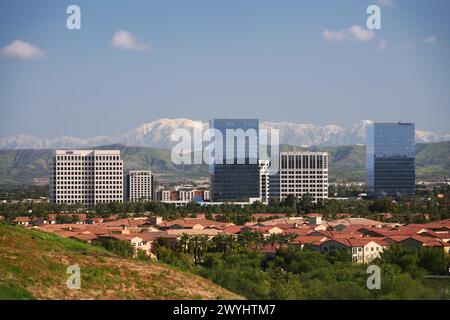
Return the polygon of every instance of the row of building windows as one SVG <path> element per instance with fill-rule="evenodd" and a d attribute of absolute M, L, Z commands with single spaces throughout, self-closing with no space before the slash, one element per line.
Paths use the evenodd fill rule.
<path fill-rule="evenodd" d="M 110 199 L 122 199 L 123 197 L 123 195 L 119 194 L 99 194 L 95 196 L 95 198 Z M 78 197 L 77 196 L 72 194 L 70 195 L 61 195 L 56 198 L 59 199 L 71 199 L 86 198 L 85 196 L 81 197 L 82 196 Z"/>
<path fill-rule="evenodd" d="M 79 160 L 86 161 L 91 161 L 96 160 L 100 161 L 115 160 L 120 160 L 120 156 L 85 156 L 69 155 L 65 155 L 63 156 L 56 156 L 56 160 L 61 161 L 81 161 Z"/>
<path fill-rule="evenodd" d="M 75 204 L 79 203 L 80 204 L 90 205 L 94 205 L 94 203 L 102 203 L 117 202 L 121 203 L 122 201 L 122 199 L 115 199 L 107 200 L 97 199 L 96 201 L 92 200 L 83 200 L 85 201 L 79 200 L 73 200 L 67 199 L 69 200 L 56 200 L 56 203 L 61 204 Z"/>
<path fill-rule="evenodd" d="M 281 155 L 281 168 L 283 169 L 287 168 L 294 169 L 327 169 L 327 156 L 319 155 Z"/>
<path fill-rule="evenodd" d="M 118 171 L 122 170 L 122 167 L 120 166 L 108 166 L 91 168 L 89 167 L 73 167 L 70 166 L 66 167 L 60 167 L 56 168 L 56 172 L 67 171 L 78 171 L 94 173 L 94 172 L 99 170 L 103 171 L 107 170 L 114 171 Z"/>
<path fill-rule="evenodd" d="M 123 183 L 119 180 L 109 181 L 111 180 L 98 180 L 94 182 L 95 181 L 82 181 L 84 180 L 78 181 L 74 180 L 68 181 L 63 180 L 65 181 L 59 181 L 55 184 L 58 186 L 63 185 L 92 185 L 96 184 L 100 185 L 117 184 L 121 184 Z"/>
<path fill-rule="evenodd" d="M 284 175 L 289 174 L 295 175 L 306 174 L 310 175 L 313 174 L 318 174 L 327 175 L 327 170 L 314 171 L 310 170 L 301 171 L 299 170 L 287 170 L 283 169 L 285 170 L 280 170 L 280 173 Z"/>
<path fill-rule="evenodd" d="M 94 190 L 94 187 L 86 186 L 58 186 L 53 190 Z M 96 187 L 98 188 L 96 189 L 103 190 L 107 190 L 112 189 L 117 190 L 121 190 L 124 188 L 120 185 L 106 185 L 101 188 Z"/>

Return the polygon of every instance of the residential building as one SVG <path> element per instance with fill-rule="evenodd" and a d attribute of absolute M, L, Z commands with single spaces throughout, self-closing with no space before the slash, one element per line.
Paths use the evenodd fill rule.
<path fill-rule="evenodd" d="M 314 250 L 327 253 L 338 250 L 349 250 L 352 256 L 352 262 L 359 263 L 369 263 L 373 260 L 380 257 L 380 255 L 388 244 L 384 240 L 380 239 L 372 239 L 366 238 L 362 239 L 346 238 L 331 238 L 333 239 L 321 240 L 317 241 L 307 244 L 307 246 Z"/>
<path fill-rule="evenodd" d="M 270 196 L 278 198 L 282 202 L 288 195 L 292 195 L 296 197 L 301 197 L 307 193 L 316 201 L 328 198 L 328 152 L 318 152 L 300 151 L 298 152 L 280 152 L 279 170 L 277 174 L 270 176 Z"/>
<path fill-rule="evenodd" d="M 214 130 L 222 135 L 221 143 L 215 144 L 216 157 L 211 168 L 211 200 L 215 202 L 245 202 L 250 201 L 250 198 L 259 198 L 260 194 L 259 181 L 259 167 L 258 163 L 259 141 L 259 120 L 253 119 L 216 119 L 211 121 L 210 128 Z"/>
<path fill-rule="evenodd" d="M 126 183 L 127 187 L 127 199 L 130 201 L 148 201 L 153 200 L 153 175 L 151 171 L 147 170 L 136 170 L 130 171 L 127 175 L 127 179 Z"/>
<path fill-rule="evenodd" d="M 123 202 L 123 164 L 119 150 L 56 150 L 51 167 L 50 190 L 50 202 L 58 204 L 74 204 L 78 203 L 90 207 L 94 206 L 99 203 Z"/>
<path fill-rule="evenodd" d="M 367 126 L 366 133 L 366 180 L 369 197 L 373 198 L 390 196 L 396 198 L 402 196 L 415 194 L 415 125 L 412 123 L 375 123 Z"/>

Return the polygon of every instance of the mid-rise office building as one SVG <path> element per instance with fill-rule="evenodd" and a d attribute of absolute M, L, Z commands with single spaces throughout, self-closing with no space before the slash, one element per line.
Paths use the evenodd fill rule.
<path fill-rule="evenodd" d="M 280 152 L 279 167 L 278 173 L 270 176 L 270 197 L 275 197 L 282 202 L 289 194 L 299 198 L 308 193 L 315 201 L 328 199 L 328 153 L 324 152 L 310 152 L 302 151 L 300 152 Z"/>
<path fill-rule="evenodd" d="M 127 175 L 126 187 L 127 193 L 127 199 L 130 201 L 149 201 L 153 200 L 153 175 L 151 171 L 147 170 L 132 170 Z"/>
<path fill-rule="evenodd" d="M 209 190 L 205 189 L 189 188 L 176 188 L 173 190 L 162 190 L 158 192 L 158 199 L 164 202 L 187 202 L 185 203 L 194 202 L 204 202 L 210 200 L 210 195 Z"/>
<path fill-rule="evenodd" d="M 50 202 L 58 204 L 74 204 L 79 203 L 89 207 L 94 206 L 99 203 L 123 202 L 123 164 L 119 150 L 56 150 L 51 167 L 50 188 Z"/>
<path fill-rule="evenodd" d="M 415 195 L 415 125 L 412 123 L 374 123 L 367 126 L 366 131 L 366 178 L 368 197 L 398 197 L 411 195 Z"/>
<path fill-rule="evenodd" d="M 211 199 L 215 202 L 228 202 L 248 201 L 252 198 L 259 198 L 260 194 L 259 185 L 259 167 L 258 163 L 259 155 L 259 120 L 253 119 L 215 119 L 210 122 L 210 128 L 216 130 L 222 134 L 222 143 L 215 145 L 215 149 L 220 148 L 222 152 L 216 152 L 216 158 L 211 170 Z M 217 158 L 219 153 L 222 158 Z"/>

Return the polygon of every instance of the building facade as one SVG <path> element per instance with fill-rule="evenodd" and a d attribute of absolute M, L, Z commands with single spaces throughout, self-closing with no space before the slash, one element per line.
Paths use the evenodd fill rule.
<path fill-rule="evenodd" d="M 215 202 L 221 201 L 228 202 L 248 201 L 252 198 L 259 198 L 260 194 L 259 185 L 259 167 L 258 162 L 259 154 L 259 120 L 253 119 L 215 119 L 210 122 L 210 128 L 222 134 L 222 143 L 216 143 L 215 147 L 216 153 L 216 157 L 214 163 L 211 167 L 211 199 Z M 218 148 L 223 152 L 217 152 Z M 233 131 L 236 135 L 232 135 Z"/>
<path fill-rule="evenodd" d="M 270 195 L 270 177 L 269 173 L 270 161 L 268 160 L 259 160 L 259 187 L 260 193 L 259 197 L 260 197 L 262 203 L 267 204 L 268 204 Z"/>
<path fill-rule="evenodd" d="M 127 175 L 126 187 L 128 201 L 149 201 L 153 200 L 153 175 L 151 171 L 147 170 L 136 170 L 130 171 Z"/>
<path fill-rule="evenodd" d="M 292 195 L 296 197 L 301 197 L 307 193 L 316 201 L 328 198 L 328 153 L 324 152 L 309 152 L 302 151 L 298 152 L 280 152 L 279 169 L 277 174 L 270 176 L 270 197 L 275 197 L 282 202 L 288 195 Z"/>
<path fill-rule="evenodd" d="M 412 123 L 375 123 L 367 126 L 366 133 L 366 179 L 368 196 L 373 198 L 390 196 L 393 197 L 409 196 L 415 194 L 415 125 Z"/>
<path fill-rule="evenodd" d="M 205 189 L 187 188 L 177 188 L 173 190 L 162 190 L 158 192 L 158 199 L 164 202 L 170 203 L 173 202 L 183 202 L 187 203 L 192 202 L 204 202 L 210 200 L 210 194 L 209 190 Z"/>
<path fill-rule="evenodd" d="M 50 202 L 58 204 L 74 204 L 78 203 L 90 207 L 94 206 L 99 203 L 123 202 L 124 191 L 123 190 L 123 164 L 119 150 L 56 150 L 51 167 L 50 188 Z"/>

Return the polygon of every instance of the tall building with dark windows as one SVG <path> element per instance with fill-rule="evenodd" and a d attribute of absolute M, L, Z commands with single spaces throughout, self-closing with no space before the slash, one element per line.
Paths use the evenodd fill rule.
<path fill-rule="evenodd" d="M 397 198 L 402 196 L 415 194 L 415 125 L 412 123 L 376 123 L 368 125 L 366 132 L 366 175 L 367 189 L 369 197 L 383 197 L 388 196 Z"/>
<path fill-rule="evenodd" d="M 259 184 L 260 174 L 258 162 L 259 158 L 259 120 L 255 119 L 216 119 L 210 121 L 210 129 L 214 129 L 223 136 L 221 142 L 219 138 L 215 140 L 215 156 L 214 163 L 211 167 L 211 197 L 212 201 L 248 201 L 252 198 L 260 198 Z"/>

